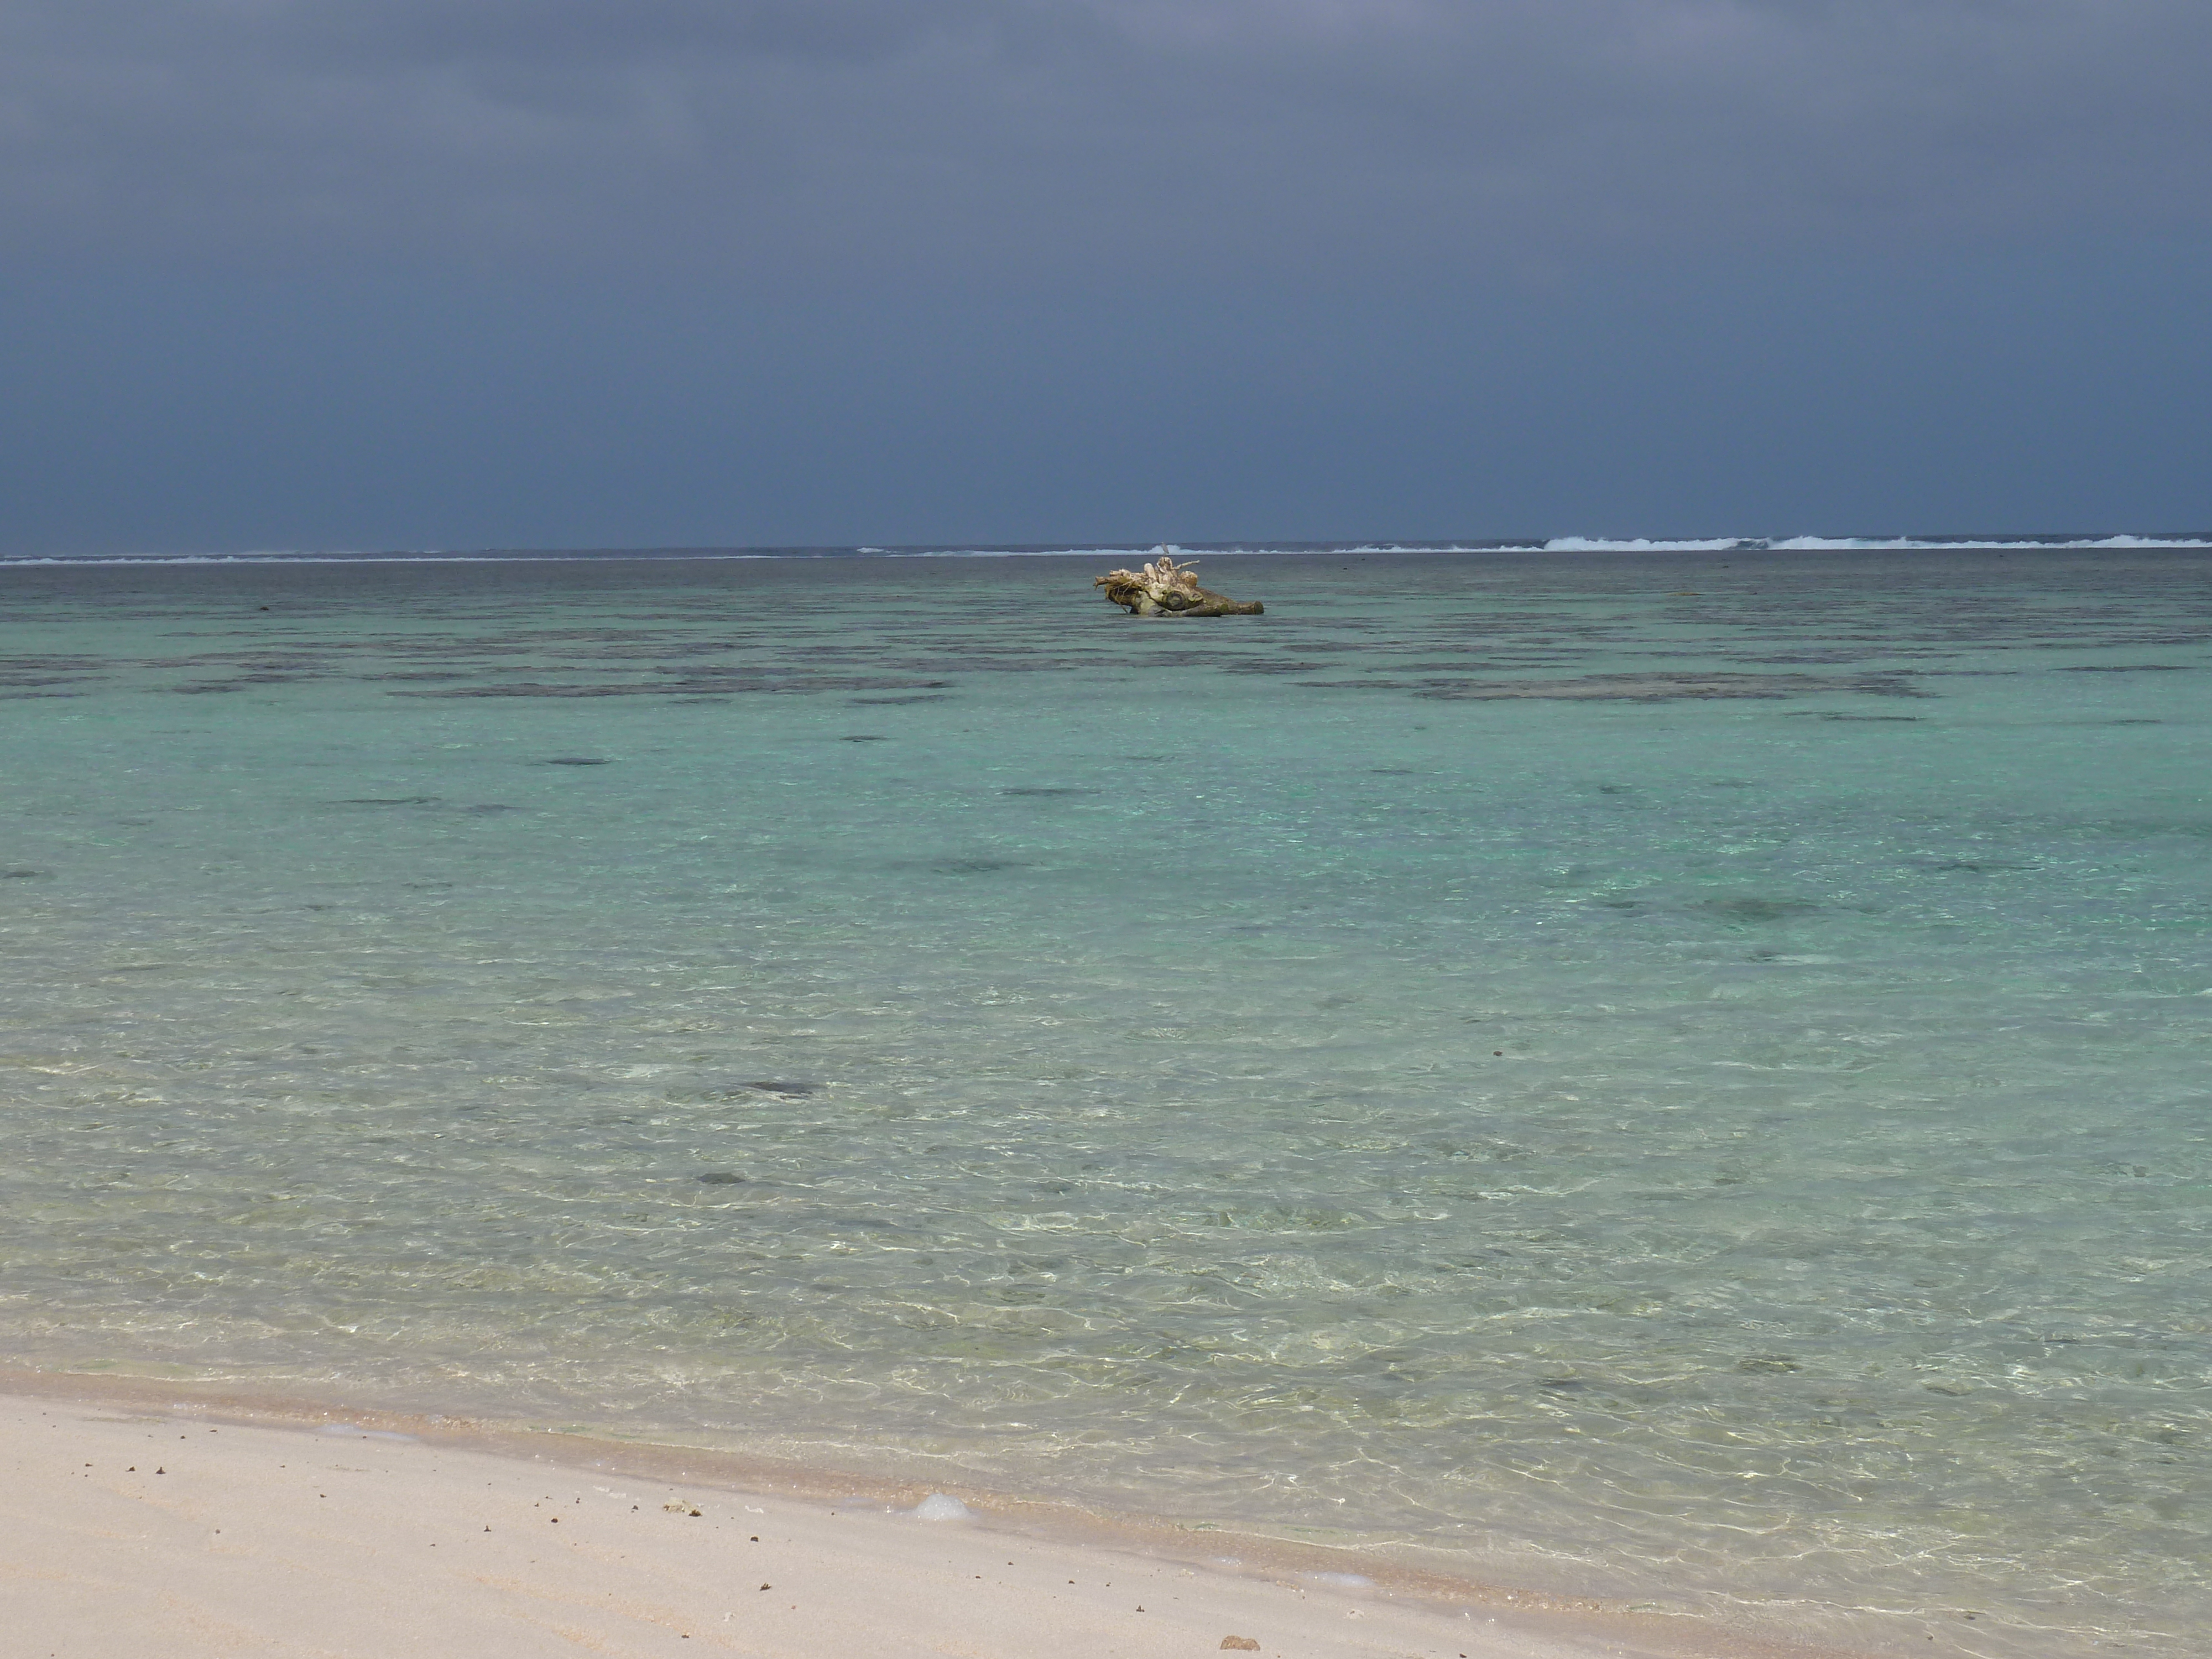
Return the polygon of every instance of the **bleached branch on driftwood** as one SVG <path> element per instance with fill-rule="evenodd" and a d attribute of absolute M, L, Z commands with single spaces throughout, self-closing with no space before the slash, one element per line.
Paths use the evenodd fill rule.
<path fill-rule="evenodd" d="M 1193 562 L 1178 565 L 1164 546 L 1155 550 L 1157 557 L 1135 572 L 1118 568 L 1094 580 L 1094 586 L 1104 586 L 1107 599 L 1131 613 L 1147 617 L 1176 616 L 1212 617 L 1263 613 L 1263 605 L 1258 601 L 1237 601 L 1199 586 Z"/>

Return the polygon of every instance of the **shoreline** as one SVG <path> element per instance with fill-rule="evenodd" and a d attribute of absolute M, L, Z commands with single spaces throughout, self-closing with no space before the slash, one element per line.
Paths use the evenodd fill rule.
<path fill-rule="evenodd" d="M 842 1654 L 896 1638 L 915 1651 L 1027 1656 L 1045 1638 L 1074 1654 L 1214 1651 L 1222 1636 L 1252 1636 L 1269 1653 L 1465 1655 L 1476 1659 L 1845 1659 L 1845 1650 L 1744 1634 L 1702 1614 L 1639 1612 L 1620 1603 L 1486 1584 L 1356 1547 L 1288 1540 L 955 1486 L 942 1489 L 969 1512 L 948 1522 L 914 1515 L 930 1487 L 770 1458 L 242 1391 L 210 1383 L 0 1367 L 0 1462 L 9 1470 L 12 1602 L 57 1656 L 112 1644 L 129 1625 L 198 1608 L 186 1624 L 228 1632 L 197 1649 L 163 1635 L 165 1652 L 381 1653 L 465 1624 L 495 1653 L 702 1651 Z M 836 1614 L 770 1631 L 726 1583 L 732 1516 L 784 1532 L 783 1574 Z M 560 1570 L 542 1553 L 489 1574 L 448 1564 L 487 1553 L 474 1521 L 452 1536 L 460 1510 L 501 1509 L 492 1540 L 550 1516 L 528 1513 L 556 1498 L 572 1498 Z M 331 1508 L 332 1482 L 309 1493 L 308 1462 L 344 1474 L 354 1502 Z M 1114 1583 L 1152 1587 L 1143 1623 L 1109 1594 Z M 345 1646 L 325 1627 L 333 1598 L 352 1601 Z M 293 1526 L 310 1527 L 324 1553 L 295 1548 Z M 988 1607 L 945 1586 L 992 1583 Z M 605 1615 L 571 1629 L 556 1606 Z M 130 1463 L 142 1449 L 162 1473 L 159 1484 Z M 691 1533 L 658 1524 L 679 1519 L 716 1522 Z"/>

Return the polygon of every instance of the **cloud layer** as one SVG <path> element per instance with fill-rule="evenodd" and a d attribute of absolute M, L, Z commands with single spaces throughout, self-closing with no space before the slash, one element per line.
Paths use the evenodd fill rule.
<path fill-rule="evenodd" d="M 1930 245 L 2203 229 L 2212 145 L 2212 17 L 2198 0 L 5 0 L 0 6 L 0 231 L 12 256 L 500 262 L 514 259 L 823 268 L 857 260 L 957 275 L 994 264 L 1304 266 L 1336 274 L 1407 260 L 1462 267 L 1650 250 L 1824 250 L 1874 240 Z"/>
<path fill-rule="evenodd" d="M 2212 520 L 2201 404 L 2212 348 L 2202 295 L 2212 265 L 2212 7 L 2178 0 L 0 0 L 0 546 L 12 550 L 250 546 L 615 544 L 2188 528 Z"/>

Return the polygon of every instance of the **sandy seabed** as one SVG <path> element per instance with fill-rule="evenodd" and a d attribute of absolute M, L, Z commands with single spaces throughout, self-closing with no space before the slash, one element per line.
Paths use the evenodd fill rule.
<path fill-rule="evenodd" d="M 939 1495 L 669 1448 L 369 1413 L 349 1415 L 167 1383 L 14 1371 L 0 1375 L 0 1653 L 32 1659 L 100 1656 L 635 1656 L 720 1651 L 799 1659 L 946 1655 L 969 1659 L 1156 1659 L 1237 1650 L 1299 1659 L 1631 1659 L 1810 1655 L 1741 1642 L 1700 1624 L 1488 1589 L 1338 1552 L 1078 1512 L 969 1492 Z"/>

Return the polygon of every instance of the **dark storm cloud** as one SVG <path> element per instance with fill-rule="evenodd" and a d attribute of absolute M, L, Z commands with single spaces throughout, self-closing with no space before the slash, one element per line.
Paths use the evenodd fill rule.
<path fill-rule="evenodd" d="M 471 259 L 512 256 L 800 264 L 855 258 L 954 270 L 1039 255 L 1128 265 L 1261 258 L 1338 269 L 1413 257 L 1532 259 L 1596 249 L 1826 246 L 1864 238 L 1984 239 L 2196 229 L 2205 219 L 2212 24 L 2200 0 L 5 0 L 0 6 L 0 204 L 13 252 Z"/>

